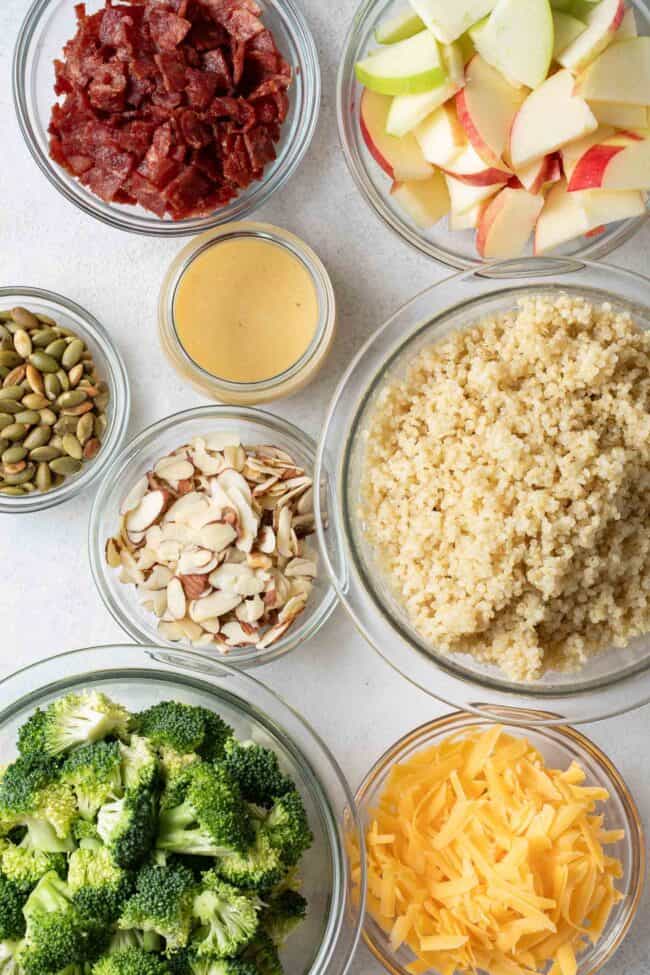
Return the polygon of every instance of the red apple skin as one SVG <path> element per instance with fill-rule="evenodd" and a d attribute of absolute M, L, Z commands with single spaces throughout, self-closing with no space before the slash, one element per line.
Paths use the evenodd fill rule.
<path fill-rule="evenodd" d="M 475 172 L 477 173 L 464 174 L 456 172 L 453 169 L 440 167 L 441 171 L 445 172 L 459 181 L 470 185 L 479 186 L 493 185 L 500 182 L 506 184 L 513 174 L 502 169 L 492 168 L 488 168 Z"/>
<path fill-rule="evenodd" d="M 606 228 L 605 225 L 600 225 L 585 233 L 584 236 L 588 238 L 591 238 L 599 236 L 604 233 Z"/>
<path fill-rule="evenodd" d="M 601 188 L 609 162 L 624 149 L 624 146 L 616 146 L 597 144 L 588 149 L 579 159 L 574 169 L 567 188 L 569 192 L 590 189 L 596 189 Z"/>
<path fill-rule="evenodd" d="M 556 182 L 563 178 L 563 172 L 561 156 L 559 152 L 556 152 L 550 155 L 548 172 L 545 179 L 545 182 Z"/>
<path fill-rule="evenodd" d="M 360 110 L 360 126 L 363 139 L 370 153 L 375 160 L 384 172 L 392 179 L 394 178 L 393 168 L 381 153 L 372 138 L 371 134 L 368 129 L 364 118 L 362 104 Z"/>
<path fill-rule="evenodd" d="M 507 186 L 514 189 L 526 189 L 516 175 L 513 175 L 508 181 L 506 185 Z"/>
<path fill-rule="evenodd" d="M 467 97 L 466 90 L 464 87 L 455 95 L 457 116 L 460 123 L 469 141 L 475 150 L 485 161 L 486 165 L 499 167 L 500 160 L 483 140 L 472 119 L 467 103 Z"/>

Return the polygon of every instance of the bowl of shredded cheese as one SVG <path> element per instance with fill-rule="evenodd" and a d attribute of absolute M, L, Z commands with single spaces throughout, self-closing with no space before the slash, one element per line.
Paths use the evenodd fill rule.
<path fill-rule="evenodd" d="M 403 737 L 378 760 L 359 788 L 356 798 L 364 829 L 367 866 L 367 894 L 364 938 L 371 951 L 392 975 L 452 975 L 479 971 L 494 975 L 592 975 L 610 959 L 631 926 L 641 898 L 645 872 L 645 838 L 636 805 L 617 769 L 594 743 L 571 727 L 512 727 L 513 709 L 497 708 L 482 716 L 456 712 L 422 726 Z M 514 715 L 520 724 L 528 715 L 520 710 Z M 353 873 L 359 851 L 351 850 Z"/>

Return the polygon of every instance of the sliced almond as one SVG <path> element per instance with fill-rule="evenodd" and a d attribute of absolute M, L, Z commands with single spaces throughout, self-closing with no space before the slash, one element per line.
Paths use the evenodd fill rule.
<path fill-rule="evenodd" d="M 283 607 L 279 614 L 278 621 L 281 622 L 290 621 L 296 618 L 302 611 L 306 603 L 306 597 L 302 595 L 297 595 L 291 597 Z"/>
<path fill-rule="evenodd" d="M 224 468 L 224 459 L 219 455 L 214 456 L 208 453 L 203 449 L 194 449 L 191 454 L 193 463 L 204 474 L 210 476 L 219 474 Z"/>
<path fill-rule="evenodd" d="M 163 616 L 167 609 L 167 596 L 166 589 L 159 589 L 152 593 L 153 612 L 159 619 Z"/>
<path fill-rule="evenodd" d="M 184 548 L 180 556 L 178 564 L 178 570 L 179 574 L 190 574 L 196 572 L 212 571 L 212 569 L 207 570 L 206 567 L 212 562 L 214 557 L 211 550 L 192 545 Z"/>
<path fill-rule="evenodd" d="M 256 645 L 256 649 L 265 649 L 267 648 L 276 642 L 284 635 L 291 625 L 292 621 L 293 620 L 276 624 L 268 630 L 266 632 Z"/>
<path fill-rule="evenodd" d="M 244 623 L 253 624 L 262 618 L 265 612 L 265 607 L 263 599 L 258 594 L 251 598 L 246 599 L 236 608 L 235 613 L 239 621 Z"/>
<path fill-rule="evenodd" d="M 232 446 L 236 447 L 240 445 L 241 441 L 239 437 L 235 434 L 226 432 L 216 431 L 205 436 L 205 445 L 206 449 L 217 452 L 222 451 L 227 447 Z"/>
<path fill-rule="evenodd" d="M 256 543 L 256 547 L 264 554 L 271 554 L 275 551 L 276 545 L 276 538 L 274 530 L 269 526 L 263 526 L 259 531 Z"/>
<path fill-rule="evenodd" d="M 192 477 L 194 473 L 194 468 L 190 461 L 174 456 L 161 459 L 154 467 L 154 473 L 159 477 L 173 484 L 186 479 Z"/>
<path fill-rule="evenodd" d="M 167 586 L 167 608 L 169 613 L 174 620 L 180 620 L 184 618 L 186 611 L 186 599 L 183 587 L 179 579 L 174 576 L 169 582 Z"/>
<path fill-rule="evenodd" d="M 178 498 L 169 508 L 165 514 L 164 522 L 177 522 L 189 525 L 192 517 L 198 510 L 205 510 L 209 507 L 207 499 L 194 490 Z"/>
<path fill-rule="evenodd" d="M 296 557 L 291 560 L 284 569 L 285 576 L 289 578 L 293 576 L 307 576 L 313 578 L 317 576 L 317 567 L 315 562 L 306 558 Z"/>
<path fill-rule="evenodd" d="M 225 638 L 228 645 L 232 647 L 251 645 L 256 645 L 259 635 L 256 628 L 250 633 L 245 630 L 240 622 L 234 621 L 223 624 L 220 631 L 220 635 Z"/>
<path fill-rule="evenodd" d="M 127 513 L 125 523 L 128 533 L 144 532 L 159 519 L 163 512 L 169 496 L 162 489 L 146 493 L 137 506 Z"/>
<path fill-rule="evenodd" d="M 302 495 L 298 501 L 296 507 L 298 515 L 304 515 L 313 512 L 313 486 L 310 486 Z"/>
<path fill-rule="evenodd" d="M 295 554 L 292 539 L 292 513 L 289 507 L 284 507 L 279 510 L 277 518 L 276 533 L 276 544 L 278 553 L 282 556 L 289 557 Z"/>
<path fill-rule="evenodd" d="M 223 450 L 223 454 L 226 465 L 238 472 L 242 472 L 246 462 L 246 454 L 244 450 L 241 446 L 227 445 Z"/>
<path fill-rule="evenodd" d="M 201 626 L 192 620 L 187 618 L 178 621 L 178 625 L 186 638 L 191 642 L 197 641 L 202 637 L 204 632 Z"/>
<path fill-rule="evenodd" d="M 125 497 L 120 508 L 120 514 L 126 514 L 138 507 L 146 492 L 148 487 L 148 481 L 146 476 L 144 476 L 136 482 Z"/>
<path fill-rule="evenodd" d="M 160 564 L 156 564 L 141 587 L 146 590 L 153 590 L 166 589 L 173 576 L 173 574 L 168 567 Z"/>
<path fill-rule="evenodd" d="M 110 538 L 106 543 L 105 550 L 105 556 L 107 564 L 114 569 L 119 568 L 121 565 L 120 551 L 118 544 L 114 538 Z"/>
<path fill-rule="evenodd" d="M 231 525 L 218 522 L 203 526 L 198 533 L 201 540 L 201 544 L 206 548 L 216 552 L 221 552 L 237 539 L 237 532 Z"/>
<path fill-rule="evenodd" d="M 245 478 L 237 471 L 233 469 L 227 469 L 218 476 L 217 481 L 222 490 L 230 497 L 233 489 L 239 492 L 245 499 L 250 506 L 252 499 L 252 492 Z"/>
<path fill-rule="evenodd" d="M 199 624 L 202 620 L 221 616 L 228 612 L 235 609 L 241 601 L 242 597 L 234 593 L 217 591 L 191 603 L 189 610 L 192 619 Z"/>
<path fill-rule="evenodd" d="M 161 620 L 158 625 L 158 632 L 163 638 L 171 642 L 178 642 L 184 639 L 184 633 L 177 622 L 170 622 Z"/>
<path fill-rule="evenodd" d="M 201 620 L 201 627 L 205 630 L 212 635 L 216 635 L 220 629 L 220 620 L 217 616 L 212 618 Z"/>

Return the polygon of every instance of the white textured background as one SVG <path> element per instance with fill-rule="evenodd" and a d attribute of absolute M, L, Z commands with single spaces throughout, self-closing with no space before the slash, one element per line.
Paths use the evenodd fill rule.
<path fill-rule="evenodd" d="M 203 402 L 172 373 L 159 348 L 156 331 L 156 301 L 162 274 L 183 241 L 152 240 L 123 234 L 81 215 L 52 189 L 36 167 L 22 141 L 12 108 L 10 74 L 12 49 L 28 0 L 0 0 L 0 283 L 34 285 L 63 293 L 89 309 L 111 331 L 125 358 L 132 385 L 131 435 L 167 414 Z M 344 36 L 355 9 L 355 0 L 302 0 L 321 58 L 324 94 L 318 131 L 307 157 L 289 185 L 255 216 L 284 226 L 305 238 L 319 253 L 330 272 L 337 295 L 340 324 L 334 350 L 318 380 L 299 395 L 271 407 L 316 436 L 338 377 L 366 337 L 407 299 L 449 272 L 415 253 L 386 230 L 361 199 L 347 171 L 338 142 L 335 120 L 335 74 Z M 29 662 L 63 650 L 127 640 L 100 603 L 87 566 L 86 534 L 90 497 L 40 514 L 18 517 L 0 516 L 0 677 Z M 298 707 L 331 747 L 354 786 L 384 749 L 404 732 L 443 712 L 441 706 L 394 674 L 357 634 L 340 608 L 314 641 L 256 674 Z M 646 827 L 650 832 L 650 709 L 586 728 L 618 765 L 636 797 Z M 608 974 L 650 975 L 650 897 L 647 890 L 634 929 L 607 970 Z M 650 227 L 610 257 L 612 262 L 637 271 L 650 272 Z M 353 975 L 378 975 L 380 968 L 362 946 L 351 969 Z"/>

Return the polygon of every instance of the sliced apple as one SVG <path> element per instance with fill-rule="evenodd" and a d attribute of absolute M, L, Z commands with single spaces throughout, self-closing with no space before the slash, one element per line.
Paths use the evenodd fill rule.
<path fill-rule="evenodd" d="M 500 73 L 477 54 L 472 59 L 466 69 L 465 86 L 456 96 L 456 107 L 458 119 L 464 129 L 469 140 L 476 151 L 487 164 L 502 166 L 502 157 L 506 147 L 513 119 L 525 97 L 523 91 L 508 84 Z"/>
<path fill-rule="evenodd" d="M 362 135 L 370 153 L 390 178 L 397 181 L 416 180 L 426 180 L 432 176 L 433 168 L 425 159 L 415 138 L 410 134 L 400 139 L 386 134 L 386 123 L 392 100 L 389 96 L 379 94 L 368 89 L 364 89 L 361 99 L 360 110 L 360 121 Z"/>
<path fill-rule="evenodd" d="M 577 162 L 591 146 L 602 142 L 614 135 L 615 130 L 611 127 L 607 126 L 600 126 L 595 130 L 582 138 L 573 141 L 562 147 L 560 154 L 565 178 L 569 181 Z"/>
<path fill-rule="evenodd" d="M 463 213 L 455 213 L 451 211 L 448 217 L 448 226 L 451 231 L 457 231 L 469 229 L 475 229 L 478 225 L 482 208 L 480 203 Z"/>
<path fill-rule="evenodd" d="M 622 129 L 646 128 L 648 124 L 648 110 L 645 106 L 620 104 L 607 102 L 590 102 L 589 106 L 594 115 L 600 123 L 610 125 Z"/>
<path fill-rule="evenodd" d="M 406 9 L 382 22 L 375 31 L 375 38 L 379 44 L 392 44 L 409 38 L 423 30 L 425 26 L 421 18 L 410 9 Z"/>
<path fill-rule="evenodd" d="M 549 0 L 498 0 L 486 22 L 477 25 L 470 33 L 477 50 L 488 63 L 499 70 L 508 81 L 534 88 L 541 84 L 547 76 L 553 53 L 553 22 Z"/>
<path fill-rule="evenodd" d="M 616 43 L 622 40 L 633 38 L 638 36 L 638 31 L 634 12 L 633 8 L 629 7 L 625 11 L 613 42 Z"/>
<path fill-rule="evenodd" d="M 465 67 L 466 61 L 464 57 L 462 45 L 458 42 L 450 44 L 442 44 L 441 49 L 442 61 L 449 81 L 455 85 L 457 89 L 462 87 L 465 83 Z"/>
<path fill-rule="evenodd" d="M 619 135 L 589 148 L 576 163 L 568 185 L 568 192 L 592 189 L 605 190 L 650 190 L 650 137 L 640 139 Z"/>
<path fill-rule="evenodd" d="M 562 167 L 560 159 L 557 153 L 552 153 L 543 157 L 516 173 L 518 179 L 522 187 L 532 194 L 538 194 L 546 187 L 562 178 Z"/>
<path fill-rule="evenodd" d="M 422 151 L 424 158 L 429 162 L 443 168 L 451 163 L 459 154 L 466 144 L 464 131 L 457 118 L 453 103 L 448 102 L 436 110 L 417 127 L 413 133 Z"/>
<path fill-rule="evenodd" d="M 470 143 L 468 144 L 454 160 L 445 167 L 441 167 L 450 175 L 461 181 L 471 185 L 482 186 L 498 183 L 506 184 L 512 175 L 511 171 L 503 164 L 496 166 L 487 165 Z"/>
<path fill-rule="evenodd" d="M 391 192 L 392 197 L 401 205 L 420 228 L 426 229 L 434 225 L 450 211 L 450 200 L 445 180 L 440 172 L 435 172 L 433 177 L 425 181 L 414 181 L 398 183 L 394 183 Z"/>
<path fill-rule="evenodd" d="M 442 84 L 428 92 L 417 95 L 402 95 L 394 98 L 388 115 L 386 126 L 389 134 L 400 137 L 412 132 L 419 124 L 441 106 L 455 95 L 458 87 L 447 79 Z"/>
<path fill-rule="evenodd" d="M 576 85 L 576 94 L 590 101 L 597 101 L 645 106 L 650 105 L 650 36 L 642 36 L 623 40 L 611 45 L 578 77 Z"/>
<path fill-rule="evenodd" d="M 544 254 L 574 238 L 590 233 L 605 224 L 642 215 L 647 211 L 642 193 L 634 191 L 616 191 L 592 190 L 576 192 L 567 192 L 567 182 L 563 181 L 552 188 L 549 192 L 535 229 L 534 244 L 534 254 L 539 255 Z"/>
<path fill-rule="evenodd" d="M 538 218 L 544 204 L 544 196 L 531 194 L 525 190 L 506 187 L 484 206 L 479 219 L 476 240 L 476 245 L 479 255 L 486 259 L 504 259 L 517 257 L 524 251 L 526 244 L 534 229 Z"/>
<path fill-rule="evenodd" d="M 441 84 L 445 78 L 445 71 L 442 65 L 438 45 L 432 34 L 425 30 L 407 39 L 387 46 L 356 63 L 355 68 L 358 81 L 366 87 L 383 94 L 393 95 L 412 94 L 426 92 Z"/>
<path fill-rule="evenodd" d="M 495 0 L 455 0 L 451 2 L 447 0 L 410 0 L 411 6 L 437 38 L 444 43 L 452 43 L 474 24 L 486 16 L 491 11 L 495 4 Z"/>
<path fill-rule="evenodd" d="M 569 13 L 564 11 L 554 10 L 553 13 L 554 37 L 553 59 L 557 61 L 560 54 L 580 35 L 585 31 L 586 25 L 580 20 Z"/>
<path fill-rule="evenodd" d="M 503 183 L 490 184 L 481 186 L 475 186 L 464 183 L 445 173 L 445 178 L 451 203 L 451 212 L 457 216 L 463 215 L 493 196 L 503 188 Z"/>
<path fill-rule="evenodd" d="M 623 0 L 602 0 L 594 5 L 588 17 L 585 30 L 580 33 L 573 42 L 560 53 L 557 59 L 562 66 L 571 70 L 574 74 L 582 70 L 596 58 L 614 39 L 617 31 L 623 19 L 625 11 Z"/>
<path fill-rule="evenodd" d="M 584 99 L 573 94 L 574 78 L 565 68 L 549 78 L 527 97 L 514 119 L 510 135 L 509 156 L 514 168 L 521 169 L 540 157 L 556 150 L 572 140 L 577 139 L 596 129 L 598 124 Z"/>

